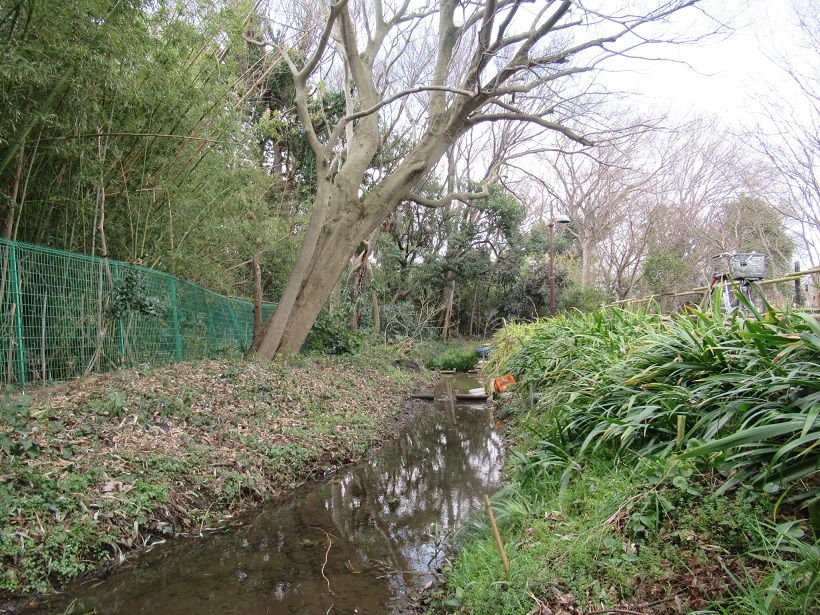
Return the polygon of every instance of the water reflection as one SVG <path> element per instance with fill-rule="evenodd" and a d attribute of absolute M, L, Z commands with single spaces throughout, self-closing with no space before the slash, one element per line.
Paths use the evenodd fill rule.
<path fill-rule="evenodd" d="M 97 613 L 166 613 L 181 614 L 224 613 L 383 613 L 402 601 L 408 590 L 421 588 L 441 561 L 440 536 L 479 506 L 482 495 L 498 487 L 504 447 L 487 407 L 453 403 L 453 382 L 448 380 L 438 391 L 435 409 L 415 419 L 395 440 L 386 444 L 370 459 L 326 482 L 301 487 L 289 500 L 266 508 L 247 526 L 227 534 L 214 535 L 199 541 L 165 545 L 147 556 L 136 568 L 124 569 L 102 583 L 77 587 L 71 592 L 86 609 L 96 609 Z M 477 385 L 473 380 L 454 385 L 461 391 Z"/>

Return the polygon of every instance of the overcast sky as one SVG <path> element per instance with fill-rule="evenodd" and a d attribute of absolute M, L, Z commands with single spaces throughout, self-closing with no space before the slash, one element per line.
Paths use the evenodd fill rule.
<path fill-rule="evenodd" d="M 670 59 L 662 62 L 629 62 L 627 71 L 617 75 L 618 87 L 636 92 L 644 103 L 663 108 L 668 106 L 677 114 L 693 113 L 710 115 L 717 114 L 728 124 L 754 124 L 761 102 L 775 86 L 779 91 L 792 86 L 783 70 L 773 60 L 784 51 L 793 54 L 798 51 L 794 43 L 801 35 L 796 27 L 790 0 L 704 0 L 702 10 L 732 27 L 727 35 L 690 45 L 669 45 L 644 51 L 648 55 Z M 690 12 L 682 18 L 689 22 L 694 15 Z"/>

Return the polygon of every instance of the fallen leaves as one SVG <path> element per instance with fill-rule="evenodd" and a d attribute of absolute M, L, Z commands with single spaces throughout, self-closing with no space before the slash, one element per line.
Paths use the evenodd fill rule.
<path fill-rule="evenodd" d="M 101 489 L 103 493 L 117 492 L 122 493 L 127 493 L 134 488 L 133 484 L 126 485 L 119 481 L 109 481 L 102 485 Z"/>
<path fill-rule="evenodd" d="M 26 537 L 19 548 L 0 550 L 4 572 L 0 584 L 16 593 L 34 589 L 43 590 L 95 566 L 101 553 L 118 562 L 122 550 L 138 549 L 168 537 L 197 534 L 236 521 L 236 514 L 263 499 L 277 496 L 299 483 L 357 459 L 396 427 L 405 388 L 419 386 L 421 375 L 415 381 L 375 363 L 368 368 L 347 364 L 342 360 L 301 361 L 289 365 L 217 360 L 174 364 L 152 370 L 131 370 L 83 380 L 36 396 L 27 404 L 31 412 L 27 432 L 39 451 L 33 457 L 13 457 L 0 452 L 0 531 Z M 66 553 L 74 558 L 63 575 L 50 574 L 46 554 L 57 545 L 59 541 L 74 540 Z"/>

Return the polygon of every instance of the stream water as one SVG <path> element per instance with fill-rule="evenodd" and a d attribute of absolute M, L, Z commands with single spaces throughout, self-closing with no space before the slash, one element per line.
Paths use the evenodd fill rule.
<path fill-rule="evenodd" d="M 303 613 L 308 614 L 387 613 L 405 604 L 409 592 L 420 591 L 443 560 L 442 537 L 481 505 L 482 496 L 499 487 L 504 447 L 490 410 L 482 404 L 456 404 L 451 395 L 480 385 L 472 378 L 459 375 L 440 381 L 431 410 L 412 419 L 395 440 L 386 443 L 368 459 L 321 482 L 305 484 L 287 498 L 267 505 L 244 526 L 194 541 L 179 541 L 161 546 L 105 579 L 71 587 L 63 598 L 41 613 L 62 613 L 70 600 L 78 600 L 74 613 L 121 614 L 260 614 Z"/>

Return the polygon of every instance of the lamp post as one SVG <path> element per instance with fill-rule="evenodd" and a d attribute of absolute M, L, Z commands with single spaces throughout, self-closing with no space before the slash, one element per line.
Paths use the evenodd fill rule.
<path fill-rule="evenodd" d="M 567 224 L 571 221 L 568 215 L 560 214 L 552 219 L 549 224 L 549 245 L 550 253 L 549 257 L 550 291 L 550 316 L 555 317 L 555 286 L 554 263 L 554 227 L 556 223 L 561 224 Z"/>

